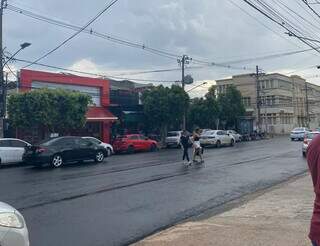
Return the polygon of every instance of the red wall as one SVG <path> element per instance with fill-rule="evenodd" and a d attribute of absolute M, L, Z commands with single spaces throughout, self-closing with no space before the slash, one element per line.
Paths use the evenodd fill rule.
<path fill-rule="evenodd" d="M 31 90 L 32 86 L 32 81 L 47 82 L 76 85 L 82 86 L 86 86 L 99 87 L 101 91 L 101 106 L 106 107 L 110 105 L 110 101 L 109 92 L 110 85 L 108 80 L 96 78 L 81 77 L 81 76 L 52 73 L 46 72 L 21 69 L 20 76 L 20 82 L 19 86 L 21 91 L 26 91 Z"/>

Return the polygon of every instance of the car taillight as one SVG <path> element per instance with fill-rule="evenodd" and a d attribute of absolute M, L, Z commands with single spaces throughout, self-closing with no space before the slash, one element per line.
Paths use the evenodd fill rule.
<path fill-rule="evenodd" d="M 36 148 L 36 153 L 42 153 L 46 151 L 46 149 L 44 148 L 38 148 L 37 150 Z"/>

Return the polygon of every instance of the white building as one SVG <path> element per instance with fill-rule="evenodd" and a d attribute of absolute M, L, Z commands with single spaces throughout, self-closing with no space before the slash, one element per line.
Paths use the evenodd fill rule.
<path fill-rule="evenodd" d="M 260 126 L 262 130 L 270 133 L 281 134 L 289 133 L 294 127 L 303 126 L 308 126 L 312 128 L 320 127 L 320 86 L 308 83 L 305 79 L 295 75 L 289 77 L 278 73 L 271 74 L 261 74 L 259 77 L 259 83 L 257 83 L 256 76 L 253 74 L 235 75 L 228 79 L 217 80 L 218 93 L 224 93 L 227 87 L 231 85 L 235 85 L 242 95 L 244 104 L 246 109 L 246 116 L 252 118 L 258 128 L 258 121 L 257 90 L 259 90 L 260 98 Z"/>

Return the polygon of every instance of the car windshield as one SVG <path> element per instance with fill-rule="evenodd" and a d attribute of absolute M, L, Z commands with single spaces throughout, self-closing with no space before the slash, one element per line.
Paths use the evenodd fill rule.
<path fill-rule="evenodd" d="M 179 132 L 168 132 L 167 136 L 170 137 L 174 137 L 179 136 Z"/>
<path fill-rule="evenodd" d="M 217 131 L 215 131 L 209 130 L 211 131 L 207 131 L 201 135 L 204 135 L 202 136 L 207 135 L 215 135 Z"/>
<path fill-rule="evenodd" d="M 51 139 L 47 140 L 49 139 L 39 142 L 39 145 L 44 146 L 48 146 L 52 145 L 56 143 L 60 140 L 63 140 L 60 138 L 54 138 L 52 139 Z"/>
<path fill-rule="evenodd" d="M 292 131 L 304 131 L 304 128 L 296 128 Z"/>

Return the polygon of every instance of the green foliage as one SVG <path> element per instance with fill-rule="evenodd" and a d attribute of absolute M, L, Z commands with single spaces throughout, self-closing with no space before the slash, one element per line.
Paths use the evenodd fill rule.
<path fill-rule="evenodd" d="M 9 119 L 13 126 L 23 129 L 33 129 L 41 127 L 45 127 L 52 131 L 58 132 L 62 132 L 69 129 L 74 129 L 83 127 L 86 119 L 85 116 L 88 106 L 92 99 L 87 95 L 76 92 L 72 92 L 60 89 L 53 90 L 45 89 L 40 89 L 12 95 L 8 98 L 8 111 Z"/>
<path fill-rule="evenodd" d="M 201 128 L 208 128 L 215 129 L 216 127 L 216 123 L 219 116 L 217 100 L 215 94 L 216 88 L 217 87 L 214 86 L 210 87 L 208 92 L 205 96 L 205 98 L 194 98 L 191 102 L 190 108 L 188 116 L 188 121 L 189 129 L 193 129 L 197 126 Z"/>
<path fill-rule="evenodd" d="M 243 116 L 245 113 L 245 108 L 242 101 L 242 97 L 240 92 L 236 87 L 232 85 L 233 86 L 228 86 L 225 94 L 223 94 L 219 95 L 217 102 L 218 102 L 219 110 L 219 119 L 224 123 L 224 127 L 228 128 L 229 127 L 235 127 L 236 125 L 236 121 L 239 116 Z"/>
<path fill-rule="evenodd" d="M 184 111 L 187 110 L 189 103 L 189 98 L 188 93 L 184 92 L 182 88 L 173 84 L 171 88 L 160 85 L 144 92 L 142 96 L 142 102 L 144 107 L 144 111 L 148 124 L 152 126 L 155 130 L 159 130 L 163 141 L 167 132 L 167 128 L 171 125 L 175 125 L 181 123 Z"/>

